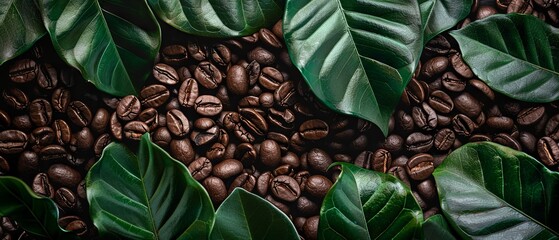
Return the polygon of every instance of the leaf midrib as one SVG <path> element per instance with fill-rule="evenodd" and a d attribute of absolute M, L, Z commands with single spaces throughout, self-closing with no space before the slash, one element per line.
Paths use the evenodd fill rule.
<path fill-rule="evenodd" d="M 142 174 L 142 170 L 140 166 L 140 160 L 137 156 L 136 154 L 132 154 L 135 160 L 134 162 L 137 164 L 138 170 L 140 176 L 139 177 L 142 184 L 143 194 L 145 198 L 149 221 L 152 226 L 153 231 L 155 239 L 158 240 L 160 239 L 158 230 L 155 224 L 155 221 L 153 217 L 153 209 L 152 209 L 150 200 L 147 194 L 147 190 L 146 185 L 144 179 L 144 174 Z M 150 157 L 152 156 L 152 151 L 151 146 L 146 146 L 147 149 Z M 151 157 L 150 160 L 151 162 Z"/>

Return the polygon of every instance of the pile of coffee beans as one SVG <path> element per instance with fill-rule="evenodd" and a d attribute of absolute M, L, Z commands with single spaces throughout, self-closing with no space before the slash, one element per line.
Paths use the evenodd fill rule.
<path fill-rule="evenodd" d="M 497 0 L 490 2 L 492 4 L 482 4 L 484 0 L 475 0 L 473 10 L 469 17 L 463 20 L 457 27 L 462 27 L 473 21 L 482 19 L 491 15 L 498 13 L 517 13 L 529 15 L 532 15 L 550 24 L 555 27 L 559 27 L 559 1 L 555 0 Z"/>

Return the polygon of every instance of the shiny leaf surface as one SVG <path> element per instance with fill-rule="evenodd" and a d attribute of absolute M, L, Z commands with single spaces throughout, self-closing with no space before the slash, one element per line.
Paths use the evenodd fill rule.
<path fill-rule="evenodd" d="M 241 240 L 248 239 L 262 239 L 295 240 L 300 239 L 293 224 L 286 215 L 266 200 L 241 188 L 236 188 L 227 198 L 218 209 L 216 213 L 215 223 L 211 233 L 210 239 L 237 239 Z"/>
<path fill-rule="evenodd" d="M 44 22 L 50 35 L 54 47 L 66 62 L 80 71 L 86 80 L 90 81 L 100 90 L 114 95 L 121 96 L 137 93 L 152 70 L 154 60 L 160 47 L 161 35 L 159 26 L 145 0 L 132 1 L 118 0 L 38 0 L 39 7 L 42 12 Z"/>
<path fill-rule="evenodd" d="M 0 176 L 0 216 L 6 216 L 17 222 L 19 226 L 32 235 L 43 238 L 50 239 L 78 239 L 76 235 L 68 232 L 60 228 L 58 224 L 59 211 L 56 205 L 51 199 L 39 196 L 32 191 L 24 182 L 17 178 L 9 176 Z"/>
<path fill-rule="evenodd" d="M 422 225 L 424 237 L 425 240 L 452 240 L 456 239 L 454 236 L 450 227 L 444 216 L 440 214 L 436 214 L 428 218 Z"/>
<path fill-rule="evenodd" d="M 336 182 L 325 197 L 320 213 L 320 219 L 318 231 L 318 239 L 409 239 L 420 234 L 423 219 L 422 212 L 411 191 L 406 185 L 391 175 L 376 172 L 358 167 L 352 164 L 340 163 L 342 167 L 342 172 Z"/>
<path fill-rule="evenodd" d="M 363 1 L 347 0 L 314 1 L 308 0 L 288 0 L 284 17 L 284 37 L 293 63 L 301 72 L 317 97 L 331 109 L 343 113 L 363 118 L 374 123 L 387 135 L 388 121 L 414 71 L 419 59 L 423 44 L 422 18 L 417 0 L 369 0 Z"/>
<path fill-rule="evenodd" d="M 466 17 L 470 12 L 473 0 L 419 0 L 425 37 L 423 42 L 426 42 L 440 33 L 453 27 L 460 21 Z"/>
<path fill-rule="evenodd" d="M 476 21 L 462 29 L 450 32 L 458 42 L 464 59 L 476 75 L 493 89 L 515 99 L 532 102 L 551 102 L 559 99 L 559 29 L 555 28 L 532 16 L 516 14 L 504 15 L 498 14 L 479 21 Z"/>
<path fill-rule="evenodd" d="M 21 54 L 26 51 L 38 40 L 46 33 L 46 31 L 42 23 L 39 12 L 34 1 L 24 0 L 7 0 L 0 4 L 0 42 L 2 46 L 0 49 L 0 65 L 9 60 Z"/>
<path fill-rule="evenodd" d="M 187 0 L 148 0 L 151 7 L 160 19 L 179 30 L 196 35 L 212 37 L 231 37 L 248 35 L 258 31 L 261 27 L 269 27 L 279 20 L 282 15 L 285 0 L 215 0 L 209 1 Z"/>
<path fill-rule="evenodd" d="M 559 229 L 559 217 L 555 213 L 559 212 L 559 173 L 550 171 L 535 159 L 524 153 L 490 142 L 469 143 L 452 152 L 436 170 L 433 174 L 436 181 L 442 210 L 446 218 L 455 230 L 465 239 L 480 238 L 503 239 L 548 239 L 555 238 Z"/>
<path fill-rule="evenodd" d="M 199 239 L 207 237 L 214 218 L 214 209 L 208 194 L 200 184 L 192 178 L 186 167 L 172 158 L 162 149 L 149 140 L 149 134 L 145 134 L 141 139 L 138 153 L 134 154 L 122 144 L 113 143 L 106 147 L 100 159 L 91 169 L 86 178 L 88 200 L 90 204 L 90 213 L 95 224 L 101 233 L 109 233 L 130 239 Z"/>

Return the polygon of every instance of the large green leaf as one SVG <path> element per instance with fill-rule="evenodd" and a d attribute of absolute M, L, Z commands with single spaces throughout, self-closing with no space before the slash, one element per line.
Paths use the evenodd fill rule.
<path fill-rule="evenodd" d="M 314 93 L 325 105 L 334 110 L 366 119 L 374 123 L 387 135 L 388 123 L 391 114 L 398 103 L 401 95 L 411 77 L 418 62 L 423 45 L 422 18 L 417 0 L 336 0 L 322 1 L 300 0 L 288 0 L 283 22 L 284 35 L 291 59 L 302 74 Z"/>
<path fill-rule="evenodd" d="M 456 239 L 453 234 L 451 229 L 443 215 L 437 214 L 430 217 L 423 223 L 422 227 L 423 229 L 424 239 L 429 240 L 452 240 Z"/>
<path fill-rule="evenodd" d="M 535 159 L 524 153 L 490 142 L 469 143 L 451 153 L 433 173 L 436 181 L 440 200 L 443 213 L 456 231 L 464 238 L 521 239 L 546 239 L 555 238 L 559 229 L 559 185 L 559 173 L 550 171 Z"/>
<path fill-rule="evenodd" d="M 213 0 L 209 1 L 191 0 L 148 0 L 151 7 L 159 18 L 175 28 L 190 34 L 212 37 L 231 37 L 248 35 L 253 33 L 264 27 L 269 27 L 280 19 L 282 15 L 285 0 Z"/>
<path fill-rule="evenodd" d="M 56 204 L 50 199 L 43 197 L 37 195 L 23 182 L 17 178 L 9 176 L 0 176 L 0 216 L 6 216 L 17 222 L 19 226 L 32 235 L 48 239 L 77 239 L 77 236 L 64 230 L 59 227 L 58 222 L 59 213 Z"/>
<path fill-rule="evenodd" d="M 318 234 L 319 239 L 409 239 L 420 234 L 423 220 L 422 210 L 416 201 L 410 189 L 403 183 L 391 175 L 364 169 L 351 164 L 337 163 L 342 166 L 342 172 L 338 179 L 326 196 L 321 207 Z"/>
<path fill-rule="evenodd" d="M 426 42 L 442 32 L 454 27 L 458 22 L 466 17 L 470 12 L 473 0 L 419 0 L 425 37 L 424 38 L 424 42 Z"/>
<path fill-rule="evenodd" d="M 510 97 L 520 100 L 532 102 L 548 102 L 559 100 L 559 29 L 555 28 L 532 16 L 516 14 L 504 15 L 498 14 L 479 21 L 476 21 L 464 28 L 450 33 L 458 42 L 464 59 L 476 75 L 493 89 Z"/>
<path fill-rule="evenodd" d="M 216 215 L 215 224 L 211 233 L 210 239 L 235 239 L 244 240 L 248 239 L 287 240 L 291 239 L 294 240 L 300 239 L 293 224 L 286 215 L 266 200 L 241 188 L 236 188 L 222 204 L 218 209 Z"/>
<path fill-rule="evenodd" d="M 110 233 L 130 239 L 198 239 L 207 238 L 214 216 L 214 209 L 208 194 L 198 182 L 192 178 L 185 166 L 171 157 L 162 149 L 149 140 L 149 134 L 144 134 L 141 139 L 138 154 L 133 153 L 121 143 L 113 143 L 106 147 L 99 161 L 91 169 L 86 178 L 88 200 L 90 204 L 90 213 L 95 224 L 99 229 L 101 233 Z"/>
<path fill-rule="evenodd" d="M 124 0 L 38 0 L 39 7 L 42 12 L 44 22 L 55 48 L 65 61 L 79 70 L 86 80 L 90 81 L 99 89 L 110 94 L 121 96 L 132 94 L 136 94 L 151 72 L 154 60 L 160 46 L 161 38 L 160 27 L 145 0 L 128 1 Z"/>
<path fill-rule="evenodd" d="M 0 49 L 0 65 L 9 60 L 21 54 L 26 51 L 39 39 L 43 36 L 46 32 L 41 20 L 39 12 L 34 2 L 29 0 L 5 0 L 0 6 L 0 42 L 2 46 Z"/>

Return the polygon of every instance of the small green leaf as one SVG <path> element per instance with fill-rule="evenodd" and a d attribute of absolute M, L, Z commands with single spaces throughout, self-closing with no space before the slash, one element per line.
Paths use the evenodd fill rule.
<path fill-rule="evenodd" d="M 434 172 L 442 210 L 446 218 L 461 237 L 466 239 L 479 238 L 506 239 L 557 239 L 557 232 L 559 228 L 559 216 L 555 213 L 559 212 L 559 173 L 551 171 L 529 155 L 491 142 L 469 143 L 452 152 Z"/>
<path fill-rule="evenodd" d="M 450 32 L 457 41 L 465 61 L 479 78 L 484 81 L 493 89 L 505 95 L 515 99 L 531 102 L 551 102 L 559 99 L 559 30 L 532 16 L 527 15 L 513 14 L 505 15 L 497 14 L 482 20 L 473 22 L 464 28 Z"/>
<path fill-rule="evenodd" d="M 0 42 L 2 46 L 0 49 L 0 65 L 26 51 L 38 40 L 43 36 L 46 32 L 41 19 L 40 14 L 34 1 L 26 0 L 8 0 L 0 4 Z"/>
<path fill-rule="evenodd" d="M 420 7 L 422 15 L 423 29 L 425 35 L 424 42 L 427 42 L 434 37 L 442 32 L 454 27 L 457 23 L 466 17 L 470 12 L 473 0 L 419 0 Z"/>
<path fill-rule="evenodd" d="M 214 0 L 210 1 L 188 0 L 148 0 L 149 4 L 158 17 L 175 28 L 184 32 L 196 35 L 211 37 L 234 37 L 248 35 L 253 33 L 264 27 L 269 27 L 280 19 L 282 15 L 285 0 Z"/>
<path fill-rule="evenodd" d="M 338 112 L 352 115 L 366 119 L 377 125 L 386 136 L 389 119 L 416 67 L 423 47 L 423 34 L 421 14 L 417 0 L 336 0 L 322 1 L 300 0 L 287 0 L 283 24 L 285 41 L 294 65 L 299 69 L 315 95 L 329 108 Z"/>
<path fill-rule="evenodd" d="M 236 188 L 227 198 L 218 209 L 216 215 L 215 223 L 211 233 L 210 239 L 237 239 L 241 240 L 250 239 L 287 240 L 289 239 L 296 240 L 300 239 L 293 224 L 286 215 L 266 200 L 241 188 Z"/>
<path fill-rule="evenodd" d="M 429 240 L 452 240 L 456 239 L 453 234 L 452 231 L 443 215 L 437 214 L 432 216 L 425 221 L 422 226 L 423 229 L 424 239 Z"/>
<path fill-rule="evenodd" d="M 42 12 L 44 22 L 54 47 L 61 57 L 70 65 L 78 69 L 86 80 L 90 81 L 100 90 L 113 95 L 122 96 L 132 94 L 136 94 L 152 71 L 153 63 L 159 50 L 161 39 L 160 27 L 145 0 L 128 1 L 122 0 L 38 0 L 39 8 Z"/>
<path fill-rule="evenodd" d="M 184 165 L 175 160 L 159 147 L 151 142 L 147 133 L 141 139 L 137 156 L 122 144 L 118 143 L 113 143 L 106 147 L 99 161 L 91 169 L 86 178 L 88 200 L 90 204 L 90 213 L 95 224 L 101 233 L 109 233 L 122 237 L 132 239 L 199 239 L 207 237 L 214 218 L 214 210 L 207 192 L 190 174 Z"/>
<path fill-rule="evenodd" d="M 423 219 L 422 211 L 409 188 L 403 183 L 391 175 L 364 169 L 351 164 L 339 163 L 342 167 L 342 171 L 338 179 L 324 199 L 320 213 L 320 220 L 318 230 L 318 239 L 409 239 L 420 234 Z"/>
<path fill-rule="evenodd" d="M 77 236 L 64 230 L 59 227 L 58 222 L 59 213 L 56 204 L 50 199 L 36 195 L 24 182 L 17 178 L 9 176 L 0 176 L 0 205 L 0 216 L 6 216 L 17 222 L 19 226 L 29 233 L 42 238 L 51 239 L 77 239 Z"/>

